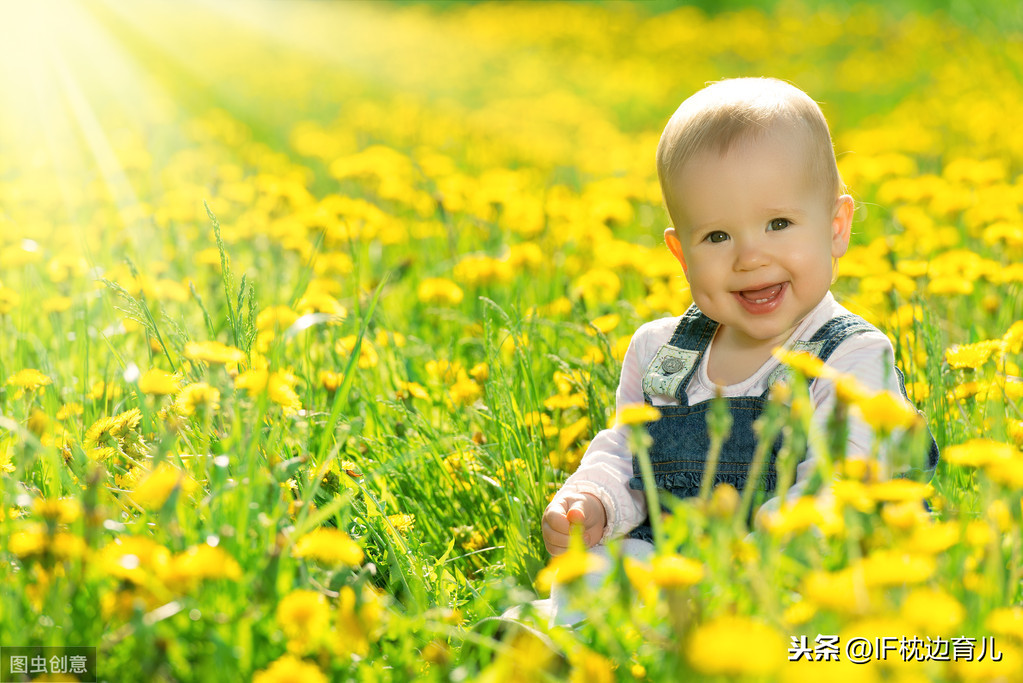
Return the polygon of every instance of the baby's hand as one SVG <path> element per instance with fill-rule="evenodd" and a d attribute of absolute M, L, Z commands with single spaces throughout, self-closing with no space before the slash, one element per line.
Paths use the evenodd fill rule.
<path fill-rule="evenodd" d="M 586 547 L 591 547 L 599 542 L 603 535 L 606 522 L 606 513 L 603 505 L 597 497 L 588 493 L 568 493 L 558 496 L 549 504 L 544 513 L 542 527 L 546 549 L 554 556 L 564 553 L 569 544 L 571 526 L 582 526 L 582 537 Z"/>

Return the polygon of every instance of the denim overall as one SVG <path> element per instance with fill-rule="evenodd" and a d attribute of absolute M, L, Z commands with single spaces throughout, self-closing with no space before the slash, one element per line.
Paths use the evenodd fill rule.
<path fill-rule="evenodd" d="M 710 400 L 689 406 L 686 390 L 700 363 L 701 358 L 719 326 L 692 305 L 683 316 L 668 343 L 660 348 L 646 370 L 643 380 L 644 400 L 651 406 L 651 394 L 675 396 L 679 405 L 657 406 L 662 418 L 646 425 L 653 440 L 649 455 L 657 488 L 682 498 L 698 495 L 710 444 L 706 415 L 711 405 Z M 732 419 L 731 431 L 721 450 L 713 484 L 728 483 L 740 491 L 745 488 L 757 441 L 753 426 L 766 404 L 771 384 L 787 373 L 787 367 L 779 366 L 768 379 L 768 389 L 758 396 L 725 397 Z M 825 362 L 836 348 L 851 336 L 876 329 L 860 317 L 850 314 L 831 319 L 820 328 L 809 341 L 797 341 L 791 348 L 795 351 L 808 351 Z M 774 491 L 777 477 L 775 463 L 783 441 L 780 434 L 774 443 L 760 481 L 751 484 L 763 487 L 768 494 Z M 627 537 L 653 541 L 652 530 L 648 518 Z M 644 489 L 638 459 L 634 456 L 630 489 Z M 938 450 L 932 436 L 928 464 L 933 469 L 937 462 Z M 903 374 L 896 368 L 902 393 L 906 397 Z"/>

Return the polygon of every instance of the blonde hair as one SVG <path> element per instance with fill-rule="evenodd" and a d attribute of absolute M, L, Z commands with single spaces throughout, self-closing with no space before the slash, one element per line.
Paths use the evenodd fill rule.
<path fill-rule="evenodd" d="M 708 150 L 724 155 L 738 143 L 753 142 L 779 124 L 806 134 L 808 174 L 818 182 L 829 203 L 843 193 L 844 187 L 838 169 L 828 126 L 820 107 L 805 92 L 779 79 L 754 77 L 729 79 L 713 83 L 685 100 L 674 113 L 663 131 L 657 150 L 657 169 L 663 195 L 670 214 L 673 200 L 671 185 L 677 173 L 695 156 Z"/>

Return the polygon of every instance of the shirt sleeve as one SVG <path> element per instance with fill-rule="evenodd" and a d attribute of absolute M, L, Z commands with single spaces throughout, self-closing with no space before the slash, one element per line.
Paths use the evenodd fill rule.
<path fill-rule="evenodd" d="M 577 470 L 569 477 L 559 493 L 567 492 L 588 493 L 597 497 L 604 504 L 607 520 L 602 540 L 625 534 L 638 526 L 645 520 L 647 512 L 644 492 L 629 488 L 629 481 L 633 475 L 633 461 L 629 443 L 629 426 L 616 425 L 611 428 L 600 431 L 592 440 Z M 616 391 L 616 414 L 626 405 L 643 402 L 642 378 L 652 353 L 661 343 L 657 327 L 650 323 L 640 327 L 634 335 L 624 356 L 619 384 Z"/>
<path fill-rule="evenodd" d="M 838 346 L 827 360 L 827 365 L 839 373 L 854 376 L 862 386 L 872 391 L 886 390 L 902 397 L 901 389 L 894 362 L 894 352 L 891 342 L 882 332 L 876 330 L 855 335 Z M 813 413 L 810 424 L 810 442 L 805 459 L 797 466 L 793 484 L 786 493 L 785 501 L 792 501 L 804 495 L 810 480 L 818 466 L 818 457 L 814 451 L 813 442 L 823 443 L 826 438 L 828 422 L 838 401 L 834 382 L 826 378 L 818 378 L 811 385 L 810 391 Z M 846 455 L 850 458 L 867 457 L 873 450 L 874 430 L 854 412 L 850 411 L 847 424 L 848 429 Z M 879 473 L 882 478 L 889 478 L 894 474 L 889 454 L 883 448 L 879 453 Z M 780 508 L 781 498 L 776 496 L 764 502 L 756 514 L 758 518 L 763 514 L 776 511 Z M 817 494 L 824 497 L 831 494 L 827 487 Z"/>

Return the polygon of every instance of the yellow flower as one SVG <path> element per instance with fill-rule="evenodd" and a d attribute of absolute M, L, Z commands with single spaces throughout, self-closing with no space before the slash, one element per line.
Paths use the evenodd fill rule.
<path fill-rule="evenodd" d="M 862 572 L 848 568 L 835 572 L 813 571 L 805 577 L 803 587 L 803 596 L 817 606 L 836 611 L 843 614 L 863 614 L 870 608 L 871 600 Z"/>
<path fill-rule="evenodd" d="M 917 588 L 910 592 L 902 603 L 901 616 L 917 627 L 922 634 L 946 634 L 950 632 L 961 624 L 965 615 L 965 609 L 954 597 L 940 590 L 925 588 Z"/>
<path fill-rule="evenodd" d="M 946 447 L 942 453 L 942 459 L 948 463 L 968 467 L 982 467 L 997 461 L 1013 459 L 1019 457 L 1019 452 L 1012 445 L 985 439 L 974 439 L 961 444 Z"/>
<path fill-rule="evenodd" d="M 280 372 L 272 372 L 268 380 L 268 395 L 271 401 L 281 406 L 284 415 L 291 415 L 301 409 L 301 402 L 292 385 L 298 380 L 292 373 Z"/>
<path fill-rule="evenodd" d="M 651 579 L 658 586 L 664 588 L 680 588 L 690 586 L 701 581 L 705 573 L 702 563 L 692 559 L 676 555 L 664 555 L 655 557 L 651 562 Z"/>
<path fill-rule="evenodd" d="M 418 287 L 417 296 L 419 301 L 426 304 L 457 305 L 461 303 L 464 298 L 463 290 L 457 284 L 450 280 L 442 278 L 428 278 L 421 281 Z"/>
<path fill-rule="evenodd" d="M 481 362 L 472 367 L 469 371 L 469 375 L 473 377 L 474 380 L 481 383 L 489 379 L 490 372 L 488 364 L 484 362 Z"/>
<path fill-rule="evenodd" d="M 170 584 L 181 590 L 188 590 L 198 580 L 218 579 L 223 578 L 237 581 L 242 575 L 241 567 L 233 557 L 221 548 L 203 543 L 189 548 L 173 556 L 166 571 L 165 580 Z"/>
<path fill-rule="evenodd" d="M 106 574 L 114 578 L 129 581 L 138 585 L 150 585 L 164 575 L 172 554 L 167 548 L 147 537 L 139 536 L 125 536 L 107 544 L 99 553 L 100 561 L 99 565 Z"/>
<path fill-rule="evenodd" d="M 43 518 L 61 524 L 71 524 L 80 517 L 82 509 L 78 500 L 73 498 L 45 499 L 34 499 L 32 507 L 34 513 Z"/>
<path fill-rule="evenodd" d="M 62 421 L 69 419 L 69 418 L 83 414 L 84 410 L 82 405 L 78 403 L 69 403 L 62 406 L 58 411 L 56 415 L 57 420 Z"/>
<path fill-rule="evenodd" d="M 784 503 L 778 510 L 765 513 L 762 519 L 765 528 L 775 536 L 784 536 L 802 532 L 812 528 L 820 529 L 826 536 L 832 536 L 841 532 L 844 527 L 842 517 L 831 502 L 808 496 L 803 496 L 795 501 Z"/>
<path fill-rule="evenodd" d="M 164 460 L 155 470 L 148 473 L 141 481 L 130 495 L 137 504 L 148 510 L 157 510 L 163 507 L 175 489 L 179 489 L 180 493 L 186 498 L 192 494 L 199 488 L 199 484 L 190 476 Z"/>
<path fill-rule="evenodd" d="M 591 326 L 601 333 L 605 335 L 617 328 L 621 320 L 621 316 L 615 313 L 611 313 L 596 318 L 590 322 Z"/>
<path fill-rule="evenodd" d="M 958 543 L 960 539 L 960 532 L 958 524 L 954 522 L 940 522 L 942 523 L 926 524 L 917 526 L 910 537 L 903 546 L 905 550 L 911 553 L 919 553 L 929 555 L 936 555 L 947 550 Z"/>
<path fill-rule="evenodd" d="M 992 610 L 984 622 L 985 628 L 995 635 L 1003 635 L 1012 637 L 1019 641 L 1023 641 L 1023 607 L 1015 606 L 1016 607 L 1000 608 Z"/>
<path fill-rule="evenodd" d="M 288 648 L 294 652 L 307 652 L 328 634 L 330 622 L 330 609 L 325 596 L 315 591 L 298 589 L 281 599 L 276 611 L 277 622 L 289 641 Z"/>
<path fill-rule="evenodd" d="M 545 399 L 544 403 L 544 407 L 549 410 L 562 410 L 575 407 L 584 408 L 586 405 L 586 396 L 580 393 L 566 394 L 558 394 Z"/>
<path fill-rule="evenodd" d="M 636 403 L 623 406 L 620 411 L 616 413 L 615 420 L 616 424 L 625 425 L 643 425 L 647 423 L 659 420 L 661 416 L 661 412 L 656 408 L 651 405 L 644 403 Z"/>
<path fill-rule="evenodd" d="M 895 586 L 926 581 L 932 576 L 936 568 L 934 557 L 890 550 L 878 550 L 861 560 L 857 566 L 862 569 L 865 582 L 869 586 Z"/>
<path fill-rule="evenodd" d="M 718 675 L 766 675 L 779 669 L 784 661 L 787 643 L 783 637 L 771 627 L 747 617 L 733 616 L 721 616 L 698 626 L 692 634 L 686 649 L 687 658 L 695 669 L 705 674 Z"/>
<path fill-rule="evenodd" d="M 409 397 L 423 399 L 428 399 L 429 395 L 425 387 L 415 382 L 408 382 L 398 380 L 397 398 L 404 399 Z"/>
<path fill-rule="evenodd" d="M 816 355 L 803 351 L 793 351 L 777 347 L 772 353 L 780 362 L 791 367 L 807 378 L 831 377 L 837 374 L 826 365 Z"/>
<path fill-rule="evenodd" d="M 306 557 L 314 559 L 331 566 L 358 566 L 363 560 L 364 554 L 360 546 L 345 533 L 337 529 L 320 527 L 300 538 L 292 550 L 292 554 L 297 557 Z"/>
<path fill-rule="evenodd" d="M 965 345 L 957 345 L 945 351 L 945 358 L 951 368 L 958 369 L 968 368 L 977 369 L 984 365 L 993 354 L 1001 351 L 1004 347 L 1004 342 L 1000 340 L 986 340 L 977 343 Z"/>
<path fill-rule="evenodd" d="M 205 408 L 211 412 L 219 410 L 220 394 L 219 390 L 204 382 L 196 382 L 188 385 L 181 389 L 175 401 L 175 411 L 182 416 L 193 416 L 198 408 Z"/>
<path fill-rule="evenodd" d="M 327 678 L 316 665 L 305 661 L 290 654 L 286 654 L 272 663 L 269 668 L 256 672 L 253 677 L 253 683 L 327 683 Z"/>
<path fill-rule="evenodd" d="M 205 341 L 203 342 L 190 342 L 186 343 L 184 355 L 189 359 L 215 364 L 242 363 L 246 357 L 244 352 L 237 348 L 215 341 Z"/>
<path fill-rule="evenodd" d="M 548 592 L 555 579 L 561 584 L 566 584 L 576 580 L 586 574 L 603 568 L 606 563 L 604 558 L 588 552 L 579 546 L 573 545 L 566 552 L 553 558 L 549 564 L 536 575 L 535 584 L 541 592 Z"/>
<path fill-rule="evenodd" d="M 1016 489 L 1023 489 L 1023 459 L 1017 458 L 1012 459 L 1000 460 L 988 464 L 985 468 L 986 474 L 993 480 L 1008 487 Z"/>
<path fill-rule="evenodd" d="M 298 318 L 299 314 L 287 306 L 279 305 L 262 310 L 256 317 L 256 326 L 259 331 L 271 331 L 275 329 L 285 330 L 293 324 Z"/>
<path fill-rule="evenodd" d="M 9 376 L 5 384 L 16 386 L 24 390 L 34 391 L 48 385 L 52 384 L 52 379 L 46 375 L 35 369 L 23 369 Z"/>
<path fill-rule="evenodd" d="M 360 369 L 364 369 L 376 367 L 379 361 L 379 356 L 375 349 L 368 339 L 364 338 L 361 342 L 357 364 Z M 344 356 L 350 356 L 358 339 L 357 335 L 349 335 L 338 340 L 335 346 L 337 352 Z"/>
<path fill-rule="evenodd" d="M 398 513 L 387 516 L 387 519 L 391 527 L 400 534 L 405 534 L 412 529 L 415 522 L 415 516 L 411 514 Z"/>
<path fill-rule="evenodd" d="M 335 393 L 344 381 L 344 374 L 327 370 L 320 370 L 318 373 L 318 380 L 321 386 L 331 393 Z"/>
<path fill-rule="evenodd" d="M 449 389 L 449 395 L 452 401 L 456 404 L 465 406 L 469 406 L 482 396 L 482 388 L 474 381 L 467 376 L 463 372 Z"/>
<path fill-rule="evenodd" d="M 580 646 L 570 652 L 569 659 L 572 665 L 572 669 L 569 679 L 569 683 L 613 683 L 616 679 L 614 674 L 615 666 L 613 661 L 583 646 Z"/>
<path fill-rule="evenodd" d="M 866 494 L 876 501 L 885 502 L 908 501 L 914 500 L 918 501 L 930 497 L 934 492 L 933 487 L 928 484 L 902 478 L 873 483 L 867 486 Z"/>
<path fill-rule="evenodd" d="M 168 395 L 176 393 L 179 388 L 179 376 L 161 369 L 156 368 L 152 368 L 143 374 L 138 383 L 139 389 L 142 393 L 156 395 Z"/>
<path fill-rule="evenodd" d="M 41 310 L 45 313 L 59 313 L 69 310 L 72 304 L 72 300 L 70 297 L 62 296 L 55 296 L 53 297 L 48 297 L 41 302 Z"/>
<path fill-rule="evenodd" d="M 621 289 L 621 280 L 615 272 L 600 268 L 596 268 L 588 271 L 575 280 L 573 284 L 573 293 L 584 300 L 588 306 L 592 307 L 602 303 L 611 303 L 616 300 Z"/>
<path fill-rule="evenodd" d="M 886 433 L 898 429 L 907 429 L 921 423 L 922 418 L 918 412 L 901 397 L 887 391 L 881 391 L 867 399 L 859 401 L 856 405 L 863 419 L 877 431 Z"/>

